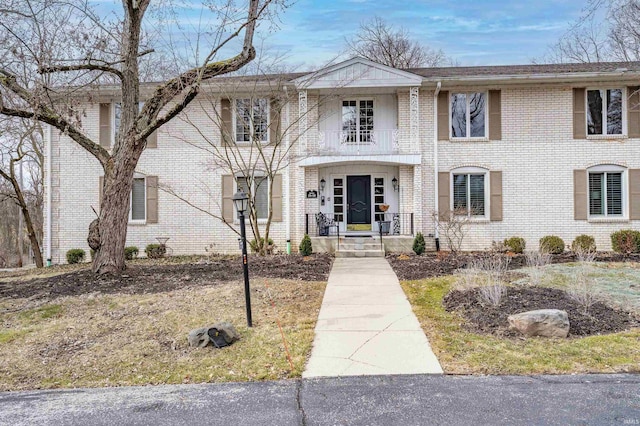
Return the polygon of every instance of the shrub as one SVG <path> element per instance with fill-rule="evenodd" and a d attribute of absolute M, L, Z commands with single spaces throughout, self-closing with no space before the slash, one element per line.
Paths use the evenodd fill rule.
<path fill-rule="evenodd" d="M 130 247 L 125 247 L 124 251 L 126 260 L 132 260 L 137 258 L 139 253 L 139 251 L 137 247 L 133 246 L 128 246 Z"/>
<path fill-rule="evenodd" d="M 583 234 L 576 237 L 573 241 L 571 245 L 572 251 L 577 252 L 596 252 L 596 247 L 595 240 L 593 236 Z"/>
<path fill-rule="evenodd" d="M 71 264 L 75 264 L 83 262 L 86 254 L 84 250 L 80 249 L 71 249 L 66 252 L 66 258 L 68 263 Z"/>
<path fill-rule="evenodd" d="M 545 236 L 540 239 L 540 249 L 550 254 L 563 254 L 565 247 L 564 241 L 560 237 L 551 235 L 549 236 Z"/>
<path fill-rule="evenodd" d="M 425 252 L 426 246 L 425 240 L 423 234 L 420 232 L 418 232 L 415 237 L 413 243 L 413 249 L 414 253 L 418 255 L 422 255 Z"/>
<path fill-rule="evenodd" d="M 261 237 L 260 240 L 261 243 L 260 246 L 264 247 L 265 251 L 269 254 L 271 253 L 274 243 L 272 239 L 270 237 L 268 240 L 268 245 L 266 248 L 264 245 L 264 241 L 265 241 L 263 237 Z M 260 248 L 259 247 L 256 239 L 254 239 L 249 243 L 252 253 L 256 253 L 259 252 Z"/>
<path fill-rule="evenodd" d="M 312 243 L 310 238 L 309 235 L 305 234 L 299 246 L 299 251 L 303 256 L 307 256 L 311 255 L 313 251 L 312 248 Z"/>
<path fill-rule="evenodd" d="M 151 259 L 162 258 L 166 253 L 166 246 L 162 244 L 148 244 L 145 249 L 145 253 L 147 257 Z"/>
<path fill-rule="evenodd" d="M 636 253 L 640 251 L 640 231 L 632 230 L 622 230 L 614 232 L 611 235 L 612 249 L 616 252 L 625 254 Z"/>
<path fill-rule="evenodd" d="M 551 263 L 551 255 L 542 249 L 538 251 L 529 250 L 525 251 L 525 255 L 526 263 L 529 268 L 530 284 L 535 285 L 539 285 L 544 281 L 545 273 L 544 267 Z"/>
<path fill-rule="evenodd" d="M 526 248 L 526 243 L 524 239 L 525 238 L 517 237 L 510 237 L 512 238 L 505 239 L 504 244 L 510 251 L 514 253 L 521 254 L 523 253 L 525 248 Z"/>

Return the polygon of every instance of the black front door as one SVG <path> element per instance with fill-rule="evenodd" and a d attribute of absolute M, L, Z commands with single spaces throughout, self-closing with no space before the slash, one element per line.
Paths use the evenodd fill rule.
<path fill-rule="evenodd" d="M 369 174 L 364 176 L 347 176 L 347 202 L 348 206 L 347 213 L 347 224 L 371 224 L 371 193 L 370 178 Z"/>

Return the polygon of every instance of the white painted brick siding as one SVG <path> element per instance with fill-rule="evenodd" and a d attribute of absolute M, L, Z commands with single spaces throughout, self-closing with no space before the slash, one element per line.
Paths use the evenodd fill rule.
<path fill-rule="evenodd" d="M 514 236 L 525 237 L 528 248 L 537 248 L 537 242 L 543 235 L 559 235 L 568 245 L 579 233 L 594 235 L 599 249 L 610 249 L 609 235 L 617 229 L 638 227 L 638 223 L 594 223 L 573 220 L 573 170 L 601 163 L 622 164 L 630 168 L 640 168 L 640 140 L 574 140 L 572 134 L 572 88 L 538 85 L 534 87 L 502 88 L 502 141 L 438 141 L 439 171 L 447 171 L 463 165 L 475 165 L 503 173 L 503 221 L 471 223 L 463 245 L 463 249 L 481 249 L 489 247 L 492 241 Z M 52 144 L 52 186 L 53 192 L 52 263 L 64 263 L 66 251 L 73 248 L 89 249 L 86 241 L 88 226 L 95 217 L 91 207 L 98 209 L 98 181 L 103 172 L 97 161 L 67 137 L 54 130 Z M 162 128 L 158 136 L 158 148 L 144 151 L 137 168 L 138 173 L 158 176 L 160 186 L 168 186 L 194 204 L 215 214 L 220 213 L 222 169 L 214 167 L 211 155 L 206 152 L 207 144 L 192 125 L 176 118 Z M 397 111 L 401 154 L 421 154 L 421 166 L 398 165 L 400 190 L 400 212 L 414 212 L 414 230 L 433 235 L 434 187 L 433 137 L 435 128 L 433 90 L 424 88 L 420 90 L 420 147 L 411 146 L 409 115 L 409 90 L 397 90 Z M 146 244 L 157 243 L 156 237 L 167 237 L 174 254 L 203 254 L 206 248 L 218 252 L 238 252 L 237 234 L 219 220 L 196 210 L 164 191 L 159 190 L 158 224 L 129 225 L 127 245 L 137 245 L 142 253 Z M 292 247 L 295 252 L 305 230 L 305 215 L 319 211 L 319 200 L 306 200 L 306 190 L 318 189 L 318 167 L 303 168 L 294 163 L 283 171 L 289 181 L 290 206 L 283 206 L 284 218 L 289 211 Z M 193 124 L 210 137 L 212 143 L 219 143 L 219 130 L 194 103 L 185 113 Z M 312 155 L 318 147 L 318 96 L 310 91 L 308 97 L 310 129 L 307 133 L 307 143 Z M 87 105 L 83 128 L 95 141 L 98 136 L 98 104 Z M 272 223 L 270 236 L 282 251 L 286 246 L 286 223 Z M 298 97 L 289 104 L 292 144 L 297 142 Z M 292 151 L 299 160 L 308 156 L 307 147 L 299 145 Z"/>

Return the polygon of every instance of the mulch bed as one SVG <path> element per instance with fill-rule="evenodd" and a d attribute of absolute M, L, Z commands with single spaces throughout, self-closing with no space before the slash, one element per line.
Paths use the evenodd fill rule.
<path fill-rule="evenodd" d="M 420 256 L 413 254 L 391 254 L 386 257 L 400 280 L 416 280 L 454 274 L 456 270 L 466 267 L 467 263 L 475 258 L 486 256 L 488 252 L 466 252 L 455 254 L 448 252 L 442 252 L 438 253 L 427 253 Z M 616 262 L 631 261 L 640 262 L 640 255 L 636 254 L 626 256 L 621 254 L 606 252 L 599 252 L 596 257 L 596 261 L 605 262 Z M 552 255 L 552 263 L 566 263 L 578 261 L 573 253 L 568 252 L 558 255 Z M 525 255 L 519 254 L 511 256 L 511 262 L 508 268 L 513 269 L 521 268 L 527 266 Z"/>
<path fill-rule="evenodd" d="M 585 314 L 583 307 L 569 297 L 567 293 L 558 289 L 530 286 L 525 287 L 508 287 L 506 295 L 502 299 L 497 307 L 483 303 L 477 288 L 465 291 L 452 291 L 443 299 L 443 305 L 447 311 L 459 311 L 467 321 L 465 327 L 470 331 L 509 337 L 519 336 L 517 332 L 509 330 L 507 317 L 512 314 L 541 309 L 560 309 L 567 312 L 570 324 L 570 336 L 585 336 L 618 332 L 640 326 L 640 320 L 631 313 L 612 308 L 601 302 L 594 303 Z"/>
<path fill-rule="evenodd" d="M 208 286 L 223 282 L 243 279 L 242 263 L 239 256 L 202 257 L 191 263 L 153 264 L 134 264 L 129 266 L 123 274 L 97 276 L 88 269 L 44 278 L 37 278 L 26 281 L 4 282 L 0 279 L 0 298 L 18 298 L 51 299 L 63 296 L 74 296 L 98 292 L 107 294 L 116 293 L 139 294 L 165 292 L 188 286 Z M 277 278 L 305 281 L 326 281 L 334 258 L 327 254 L 315 254 L 308 257 L 296 255 L 249 256 L 249 277 Z"/>

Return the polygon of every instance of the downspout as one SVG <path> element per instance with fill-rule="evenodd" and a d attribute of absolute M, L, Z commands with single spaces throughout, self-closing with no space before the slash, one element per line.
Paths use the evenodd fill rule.
<path fill-rule="evenodd" d="M 434 235 L 436 252 L 440 250 L 439 231 L 439 193 L 438 170 L 438 98 L 441 88 L 441 81 L 438 81 L 436 87 L 434 95 L 434 109 L 433 107 L 434 115 L 434 131 L 433 154 L 434 180 L 434 194 L 435 200 L 434 204 L 435 208 L 434 219 Z"/>
<path fill-rule="evenodd" d="M 289 150 L 290 148 L 290 136 L 289 132 L 290 120 L 290 103 L 288 99 L 287 101 L 285 113 L 286 116 L 285 121 L 285 147 L 287 155 L 287 172 L 285 176 L 284 185 L 285 195 L 284 193 L 285 213 L 285 223 L 286 231 L 285 229 L 286 241 L 286 250 L 287 254 L 291 254 L 291 238 L 290 231 L 291 233 L 290 212 L 290 187 L 291 165 L 289 162 L 290 154 Z M 289 99 L 286 85 L 284 88 L 285 96 Z"/>
<path fill-rule="evenodd" d="M 46 257 L 46 266 L 51 266 L 52 262 L 51 256 L 52 242 L 52 189 L 51 185 L 52 181 L 52 168 L 52 126 L 48 125 L 45 140 L 45 146 L 46 164 L 45 177 L 46 201 L 45 220 L 46 226 L 45 231 L 46 245 L 45 243 Z"/>

